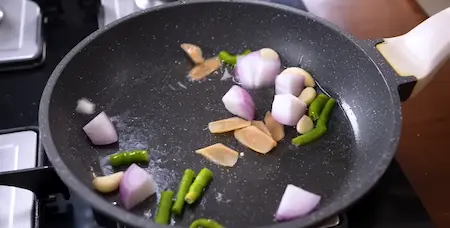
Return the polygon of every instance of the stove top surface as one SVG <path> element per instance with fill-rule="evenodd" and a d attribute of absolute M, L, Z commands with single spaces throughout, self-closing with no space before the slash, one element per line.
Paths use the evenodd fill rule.
<path fill-rule="evenodd" d="M 38 109 L 40 97 L 47 80 L 51 74 L 54 68 L 69 50 L 85 37 L 103 25 L 105 16 L 98 16 L 93 14 L 88 5 L 94 5 L 95 0 L 73 0 L 57 1 L 35 0 L 41 7 L 47 22 L 43 28 L 46 46 L 46 56 L 44 64 L 36 68 L 18 71 L 0 72 L 0 129 L 5 129 L 26 126 L 37 126 Z M 365 197 L 346 212 L 339 216 L 340 228 L 348 227 L 355 228 L 389 228 L 393 227 L 428 228 L 433 226 L 427 214 L 403 173 L 395 160 L 377 186 Z M 49 228 L 63 227 L 72 228 L 119 227 L 115 223 L 105 220 L 102 224 L 94 219 L 98 217 L 87 204 L 82 201 L 78 196 L 71 194 L 71 198 L 68 202 L 61 197 L 52 197 L 40 203 L 41 212 L 38 226 Z M 301 1 L 293 0 L 276 0 L 276 2 L 305 10 L 304 6 Z M 102 3 L 121 2 L 134 0 L 101 0 Z M 139 1 L 142 7 L 145 2 Z M 105 9 L 109 6 L 105 3 Z M 79 4 L 85 6 L 80 8 Z"/>

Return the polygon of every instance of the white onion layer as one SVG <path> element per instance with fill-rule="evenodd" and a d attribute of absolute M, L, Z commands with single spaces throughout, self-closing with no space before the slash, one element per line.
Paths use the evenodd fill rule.
<path fill-rule="evenodd" d="M 118 136 L 114 126 L 105 112 L 101 112 L 82 128 L 94 145 L 106 145 L 114 143 L 118 141 Z"/>
<path fill-rule="evenodd" d="M 296 97 L 291 94 L 282 94 L 278 95 L 275 95 L 274 100 L 272 106 L 271 114 L 276 121 L 284 125 L 291 126 L 295 126 L 300 119 L 306 112 L 307 105 Z"/>
<path fill-rule="evenodd" d="M 302 188 L 295 186 L 291 184 L 288 184 L 283 195 L 277 211 L 275 217 L 277 221 L 285 221 L 301 217 L 309 213 L 314 210 L 321 200 L 320 196 L 302 189 Z"/>

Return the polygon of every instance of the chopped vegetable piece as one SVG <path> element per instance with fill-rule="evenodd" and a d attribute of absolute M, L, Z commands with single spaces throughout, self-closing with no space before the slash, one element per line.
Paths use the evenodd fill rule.
<path fill-rule="evenodd" d="M 106 145 L 114 143 L 118 141 L 118 136 L 116 130 L 114 126 L 105 112 L 101 112 L 82 128 L 94 145 Z"/>
<path fill-rule="evenodd" d="M 265 154 L 272 150 L 277 144 L 272 138 L 261 131 L 256 127 L 254 126 L 250 126 L 245 128 L 237 130 L 234 133 L 235 138 L 242 144 L 247 147 L 255 151 L 260 153 Z"/>
<path fill-rule="evenodd" d="M 172 200 L 174 193 L 173 191 L 163 191 L 161 194 L 161 198 L 159 203 L 158 208 L 155 219 L 155 223 L 163 225 L 168 225 L 170 221 L 170 217 L 172 205 L 173 201 Z"/>
<path fill-rule="evenodd" d="M 274 119 L 278 122 L 285 125 L 291 126 L 295 126 L 303 115 L 306 113 L 307 105 L 296 97 L 291 94 L 281 94 L 279 95 L 275 95 L 272 105 L 272 109 L 271 113 Z"/>
<path fill-rule="evenodd" d="M 250 54 L 252 51 L 249 49 L 245 49 L 242 53 L 237 56 L 244 56 Z"/>
<path fill-rule="evenodd" d="M 305 81 L 304 85 L 307 87 L 314 87 L 315 85 L 314 79 L 313 78 L 310 73 L 309 73 L 303 69 L 298 67 L 289 67 L 281 72 L 281 74 L 292 74 L 301 75 L 305 77 Z"/>
<path fill-rule="evenodd" d="M 227 93 L 222 97 L 222 101 L 226 109 L 231 113 L 247 120 L 253 120 L 255 113 L 255 105 L 253 100 L 249 93 L 244 89 L 234 84 Z"/>
<path fill-rule="evenodd" d="M 184 43 L 180 45 L 181 47 L 191 59 L 195 64 L 200 64 L 204 62 L 205 61 L 202 55 L 202 50 L 197 46 L 192 44 L 186 43 Z"/>
<path fill-rule="evenodd" d="M 114 154 L 109 157 L 110 164 L 115 167 L 119 166 L 128 165 L 132 163 L 148 163 L 149 161 L 149 156 L 147 151 L 145 150 L 133 150 L 131 151 L 121 152 Z"/>
<path fill-rule="evenodd" d="M 180 183 L 178 191 L 176 200 L 172 208 L 172 213 L 176 215 L 181 215 L 185 202 L 185 197 L 188 192 L 191 185 L 193 181 L 195 176 L 195 172 L 194 171 L 190 169 L 186 169 Z"/>
<path fill-rule="evenodd" d="M 121 181 L 124 174 L 125 173 L 121 171 L 119 172 L 105 176 L 95 177 L 92 182 L 93 188 L 102 193 L 109 193 L 115 191 L 119 186 Z"/>
<path fill-rule="evenodd" d="M 223 75 L 220 80 L 223 81 L 227 80 L 234 77 L 233 76 L 228 70 L 229 69 L 225 69 Z"/>
<path fill-rule="evenodd" d="M 206 168 L 203 168 L 199 173 L 192 184 L 189 188 L 189 190 L 185 197 L 185 201 L 189 204 L 195 203 L 194 202 L 198 199 L 199 199 L 202 194 L 204 190 L 209 184 L 212 181 L 213 175 L 212 171 Z"/>
<path fill-rule="evenodd" d="M 326 133 L 327 129 L 326 127 L 320 125 L 305 134 L 298 136 L 292 139 L 292 143 L 297 146 L 304 145 L 308 144 L 318 139 L 324 135 Z"/>
<path fill-rule="evenodd" d="M 264 48 L 263 49 L 256 51 L 244 56 L 238 56 L 237 60 L 236 69 L 235 75 L 241 86 L 247 89 L 253 89 L 266 87 L 274 85 L 276 76 L 280 73 L 281 63 L 278 55 L 273 49 Z"/>
<path fill-rule="evenodd" d="M 309 105 L 313 102 L 317 95 L 316 90 L 314 88 L 310 87 L 305 87 L 298 98 L 308 105 Z"/>
<path fill-rule="evenodd" d="M 310 116 L 313 121 L 317 121 L 319 119 L 320 113 L 325 105 L 329 98 L 325 95 L 323 94 L 319 94 L 316 98 L 311 104 L 308 110 L 308 115 Z"/>
<path fill-rule="evenodd" d="M 132 208 L 140 203 L 152 195 L 156 192 L 156 184 L 152 175 L 137 165 L 133 163 L 125 172 L 120 185 L 120 198 L 125 208 L 128 210 Z"/>
<path fill-rule="evenodd" d="M 268 128 L 264 123 L 263 121 L 251 121 L 251 125 L 255 126 L 256 127 L 261 131 L 267 135 L 271 137 L 272 137 L 270 132 Z"/>
<path fill-rule="evenodd" d="M 233 55 L 225 51 L 220 51 L 219 54 L 219 59 L 228 64 L 232 65 L 236 65 L 237 59 L 238 56 L 243 56 L 251 53 L 251 50 L 247 49 L 241 54 L 237 56 Z"/>
<path fill-rule="evenodd" d="M 283 195 L 277 211 L 275 216 L 277 221 L 285 221 L 297 218 L 305 215 L 311 212 L 320 203 L 321 197 L 315 194 L 304 190 L 298 187 L 291 184 L 288 184 Z"/>
<path fill-rule="evenodd" d="M 204 78 L 212 73 L 218 69 L 221 65 L 221 63 L 219 59 L 215 57 L 208 59 L 204 62 L 195 66 L 189 73 L 190 78 L 193 80 L 200 80 Z"/>
<path fill-rule="evenodd" d="M 239 153 L 232 149 L 220 143 L 218 143 L 198 150 L 196 150 L 196 153 L 203 155 L 204 157 L 218 165 L 229 167 L 233 167 L 236 163 L 238 159 L 239 155 Z"/>
<path fill-rule="evenodd" d="M 314 128 L 314 124 L 310 117 L 309 117 L 306 115 L 304 115 L 299 121 L 297 124 L 296 128 L 298 133 L 303 134 L 304 134 L 310 131 Z"/>
<path fill-rule="evenodd" d="M 209 219 L 197 219 L 188 227 L 191 228 L 225 228 L 217 222 L 213 220 Z"/>
<path fill-rule="evenodd" d="M 264 121 L 270 133 L 272 138 L 277 142 L 283 139 L 285 135 L 284 128 L 284 126 L 276 121 L 272 116 L 270 112 L 266 112 L 264 119 Z"/>
<path fill-rule="evenodd" d="M 275 84 L 275 90 L 276 94 L 291 94 L 295 96 L 299 96 L 302 91 L 304 87 L 304 83 L 305 77 L 301 75 L 291 74 L 281 74 L 276 77 Z"/>
<path fill-rule="evenodd" d="M 231 131 L 245 127 L 250 126 L 251 122 L 238 117 L 234 117 L 226 119 L 211 122 L 207 125 L 211 133 L 222 133 Z"/>
<path fill-rule="evenodd" d="M 238 58 L 234 55 L 231 55 L 231 54 L 225 51 L 220 51 L 218 57 L 219 55 L 219 59 L 226 63 L 231 65 L 235 65 L 236 64 L 236 60 Z"/>
<path fill-rule="evenodd" d="M 77 101 L 76 113 L 77 112 L 82 114 L 86 114 L 89 115 L 94 114 L 95 110 L 95 104 L 88 100 L 89 99 L 83 98 Z"/>
<path fill-rule="evenodd" d="M 323 109 L 317 122 L 317 126 L 320 126 L 327 127 L 327 123 L 329 119 L 329 117 L 336 103 L 336 101 L 334 98 L 330 98 L 326 103 Z"/>

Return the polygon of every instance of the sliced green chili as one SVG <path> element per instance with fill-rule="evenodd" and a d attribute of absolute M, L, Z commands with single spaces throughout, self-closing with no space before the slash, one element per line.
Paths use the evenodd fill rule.
<path fill-rule="evenodd" d="M 161 194 L 161 198 L 158 207 L 155 219 L 155 223 L 163 225 L 168 225 L 170 222 L 170 216 L 172 204 L 172 200 L 174 193 L 173 191 L 163 191 Z"/>
<path fill-rule="evenodd" d="M 238 55 L 232 55 L 226 51 L 220 51 L 219 54 L 219 59 L 224 62 L 231 65 L 236 65 L 237 61 L 237 57 L 240 56 L 246 55 L 252 52 L 250 51 L 252 50 L 246 49 L 245 51 Z"/>
<path fill-rule="evenodd" d="M 314 100 L 309 107 L 308 112 L 309 117 L 314 121 L 316 121 L 319 119 L 320 115 L 320 113 L 325 105 L 329 98 L 325 95 L 323 94 L 319 94 Z"/>
<path fill-rule="evenodd" d="M 250 54 L 252 51 L 250 49 L 246 49 L 238 56 L 242 56 Z"/>
<path fill-rule="evenodd" d="M 324 135 L 327 131 L 327 128 L 323 126 L 317 126 L 317 127 L 310 131 L 302 135 L 300 135 L 292 139 L 292 143 L 297 146 L 304 145 L 308 144 L 318 139 Z"/>
<path fill-rule="evenodd" d="M 217 222 L 213 220 L 209 219 L 198 219 L 191 223 L 192 224 L 188 227 L 191 228 L 225 228 Z"/>
<path fill-rule="evenodd" d="M 224 62 L 231 65 L 235 65 L 237 60 L 236 56 L 232 55 L 229 53 L 225 51 L 220 51 L 219 54 L 219 59 Z"/>
<path fill-rule="evenodd" d="M 195 176 L 195 172 L 194 171 L 190 169 L 186 169 L 180 183 L 175 202 L 173 205 L 172 209 L 172 213 L 176 215 L 180 215 L 182 212 L 185 202 L 185 197 L 188 192 L 191 185 L 193 181 Z"/>
<path fill-rule="evenodd" d="M 323 109 L 317 122 L 317 126 L 320 126 L 327 127 L 327 123 L 329 119 L 331 113 L 336 103 L 336 101 L 334 98 L 330 98 L 326 103 Z"/>
<path fill-rule="evenodd" d="M 188 204 L 192 204 L 193 203 L 198 199 L 199 199 L 204 190 L 209 184 L 212 181 L 213 175 L 212 171 L 206 168 L 203 168 L 199 173 L 192 184 L 189 188 L 189 190 L 184 199 Z"/>
<path fill-rule="evenodd" d="M 109 157 L 109 161 L 112 166 L 117 167 L 115 166 L 120 166 L 127 165 L 133 163 L 142 163 L 149 162 L 149 156 L 147 151 L 145 150 L 133 150 L 131 151 L 121 152 L 114 154 Z"/>

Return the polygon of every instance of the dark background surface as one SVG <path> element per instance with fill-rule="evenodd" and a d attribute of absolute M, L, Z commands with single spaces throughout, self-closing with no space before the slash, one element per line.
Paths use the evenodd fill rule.
<path fill-rule="evenodd" d="M 36 69 L 17 72 L 0 72 L 0 129 L 33 125 L 37 125 L 37 118 L 40 96 L 47 80 L 56 65 L 68 51 L 86 36 L 97 29 L 97 23 L 91 22 L 82 24 L 74 23 L 54 23 L 50 26 L 46 26 L 45 33 L 47 41 L 47 58 L 43 66 Z M 377 187 L 363 200 L 352 207 L 348 214 L 351 227 L 381 228 L 400 227 L 422 228 L 432 227 L 431 223 L 422 206 L 396 162 L 395 161 Z M 62 213 L 50 210 L 43 215 L 44 227 L 92 227 L 92 212 L 82 201 L 74 200 L 72 204 L 58 203 L 70 213 Z M 288 4 L 301 7 L 300 3 L 285 0 Z"/>

